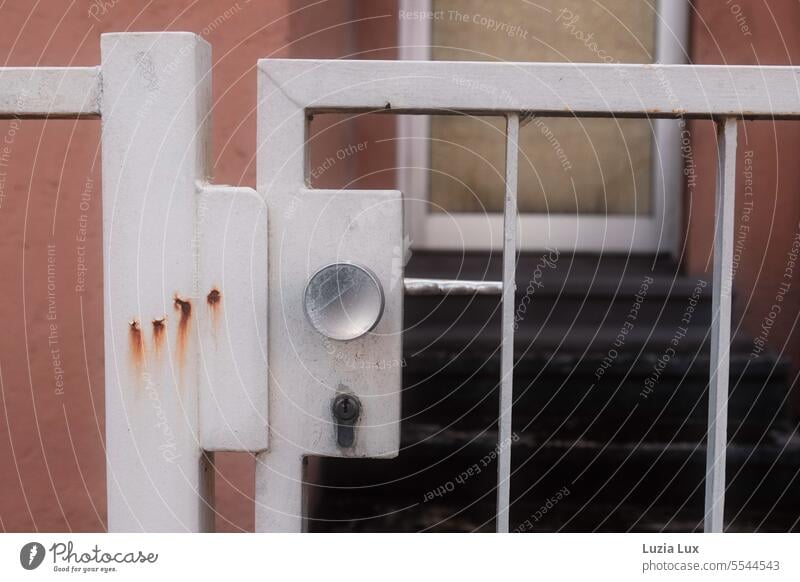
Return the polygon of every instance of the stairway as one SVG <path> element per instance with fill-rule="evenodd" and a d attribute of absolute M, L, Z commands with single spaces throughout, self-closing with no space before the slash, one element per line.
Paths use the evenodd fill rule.
<path fill-rule="evenodd" d="M 523 255 L 518 266 L 517 278 L 513 434 L 512 451 L 511 528 L 520 531 L 697 531 L 702 530 L 712 282 L 681 275 L 673 262 L 661 257 L 598 257 L 544 254 Z M 500 303 L 496 296 L 467 297 L 409 297 L 405 304 L 403 423 L 401 455 L 393 460 L 321 459 L 316 483 L 311 487 L 310 531 L 493 531 L 495 510 L 497 387 L 499 377 Z M 800 529 L 800 444 L 784 412 L 790 372 L 786 363 L 765 352 L 753 354 L 753 341 L 737 329 L 732 343 L 726 526 L 729 531 L 787 531 Z M 500 256 L 415 255 L 407 268 L 407 277 L 500 279 Z"/>

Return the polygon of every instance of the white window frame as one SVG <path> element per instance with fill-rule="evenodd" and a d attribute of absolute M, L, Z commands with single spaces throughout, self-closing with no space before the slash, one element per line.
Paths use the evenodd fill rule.
<path fill-rule="evenodd" d="M 652 213 L 647 215 L 592 215 L 519 213 L 519 235 L 522 250 L 539 250 L 547 247 L 587 252 L 667 253 L 678 256 L 682 235 L 683 161 L 681 151 L 682 122 L 657 118 L 653 123 L 651 187 Z M 430 116 L 398 116 L 396 161 L 398 186 L 406 198 L 406 228 L 415 249 L 446 250 L 497 250 L 503 248 L 503 213 L 430 213 L 430 185 L 429 181 L 430 153 Z M 655 62 L 662 64 L 686 64 L 690 6 L 688 0 L 658 0 L 655 42 Z M 431 21 L 399 18 L 399 59 L 404 60 L 431 60 Z M 399 0 L 400 11 L 428 11 L 432 10 L 432 0 Z"/>

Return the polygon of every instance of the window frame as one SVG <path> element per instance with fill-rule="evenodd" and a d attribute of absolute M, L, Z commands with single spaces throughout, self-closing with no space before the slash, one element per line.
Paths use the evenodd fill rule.
<path fill-rule="evenodd" d="M 623 252 L 637 254 L 665 253 L 678 256 L 682 239 L 683 159 L 681 153 L 682 121 L 655 118 L 653 125 L 651 184 L 651 213 L 647 215 L 592 215 L 520 213 L 518 228 L 521 251 L 531 251 L 552 248 L 582 252 Z M 398 188 L 404 193 L 406 229 L 413 248 L 429 250 L 500 250 L 503 246 L 503 213 L 429 213 L 430 116 L 398 116 L 396 160 Z M 663 64 L 685 64 L 688 59 L 690 0 L 656 0 L 655 62 Z M 399 59 L 404 60 L 431 60 L 432 20 L 398 19 Z M 399 10 L 431 12 L 432 0 L 399 0 Z"/>

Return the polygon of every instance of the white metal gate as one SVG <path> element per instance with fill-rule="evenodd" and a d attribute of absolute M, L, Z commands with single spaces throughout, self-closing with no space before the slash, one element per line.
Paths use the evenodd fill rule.
<path fill-rule="evenodd" d="M 705 531 L 723 530 L 737 120 L 744 119 L 795 119 L 800 117 L 800 68 L 508 63 L 263 60 L 258 64 L 258 189 L 209 185 L 208 140 L 211 72 L 210 46 L 193 33 L 103 34 L 101 66 L 84 68 L 0 68 L 0 118 L 102 118 L 106 388 L 106 430 L 109 531 L 203 531 L 212 528 L 211 454 L 215 451 L 257 452 L 256 523 L 257 531 L 300 531 L 303 527 L 303 469 L 305 456 L 391 457 L 399 453 L 400 368 L 372 364 L 400 359 L 403 293 L 502 293 L 503 317 L 499 444 L 511 438 L 517 153 L 520 115 L 714 119 L 719 127 L 711 368 L 705 508 Z M 337 191 L 309 189 L 305 180 L 307 119 L 316 112 L 363 112 L 503 115 L 507 121 L 507 145 L 503 282 L 406 280 L 394 255 L 402 246 L 402 197 L 397 191 Z M 340 271 L 373 294 L 375 308 L 350 341 L 326 332 L 306 302 L 333 276 L 341 301 Z M 497 484 L 497 530 L 508 531 L 510 447 L 500 445 Z M 481 83 L 497 85 L 497 92 L 464 91 Z"/>

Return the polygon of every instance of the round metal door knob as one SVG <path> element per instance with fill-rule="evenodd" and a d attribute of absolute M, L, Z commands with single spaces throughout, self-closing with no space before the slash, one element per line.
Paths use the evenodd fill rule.
<path fill-rule="evenodd" d="M 333 340 L 345 341 L 357 339 L 372 330 L 380 320 L 383 314 L 385 302 L 383 289 L 377 277 L 369 269 L 350 263 L 341 262 L 326 266 L 317 271 L 308 281 L 304 294 L 304 305 L 306 314 L 312 326 L 321 334 Z"/>

